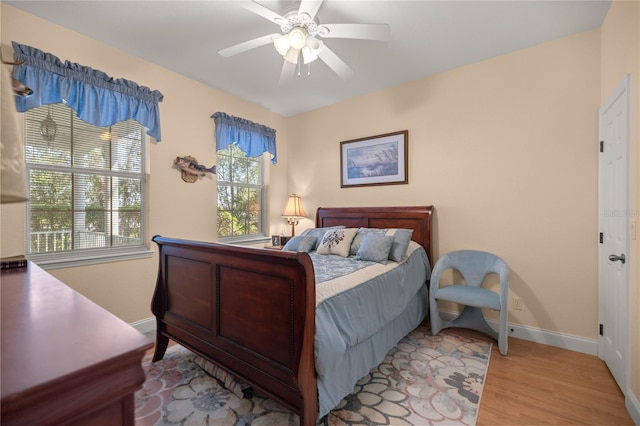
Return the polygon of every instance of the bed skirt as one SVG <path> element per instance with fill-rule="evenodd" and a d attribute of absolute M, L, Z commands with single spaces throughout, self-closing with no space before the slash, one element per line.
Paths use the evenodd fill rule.
<path fill-rule="evenodd" d="M 347 349 L 342 359 L 342 364 L 326 375 L 317 377 L 317 382 L 319 405 L 319 420 L 327 414 L 346 396 L 354 390 L 354 384 L 382 362 L 389 351 L 393 347 L 404 337 L 420 325 L 428 313 L 428 292 L 427 287 L 423 285 L 404 311 L 383 329 L 369 338 Z"/>

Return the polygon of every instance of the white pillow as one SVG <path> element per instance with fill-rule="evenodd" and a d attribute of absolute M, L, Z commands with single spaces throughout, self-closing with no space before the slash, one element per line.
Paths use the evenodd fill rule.
<path fill-rule="evenodd" d="M 342 225 L 330 227 L 314 228 L 309 228 L 304 231 L 299 235 L 304 236 L 315 236 L 317 239 L 314 245 L 313 250 L 317 250 L 317 249 L 321 242 L 322 238 L 327 230 L 334 229 L 342 229 L 346 227 Z"/>
<path fill-rule="evenodd" d="M 322 254 L 329 254 L 338 255 L 342 257 L 348 257 L 352 241 L 355 236 L 358 229 L 356 228 L 344 228 L 342 229 L 333 229 L 325 232 L 320 244 L 317 249 L 317 253 Z"/>

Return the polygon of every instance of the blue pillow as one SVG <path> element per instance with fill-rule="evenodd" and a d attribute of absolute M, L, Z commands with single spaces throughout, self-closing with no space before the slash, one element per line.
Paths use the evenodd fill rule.
<path fill-rule="evenodd" d="M 392 247 L 389 254 L 389 259 L 394 261 L 399 262 L 405 257 L 411 238 L 413 230 L 405 229 L 390 229 L 393 233 L 394 239 Z M 391 234 L 391 232 L 387 232 L 387 235 Z"/>
<path fill-rule="evenodd" d="M 288 240 L 283 249 L 284 251 L 303 252 L 309 253 L 314 247 L 317 239 L 315 236 L 301 236 L 295 236 Z"/>
<path fill-rule="evenodd" d="M 387 231 L 386 229 L 370 228 L 366 228 L 362 227 L 358 229 L 358 230 L 351 244 L 349 255 L 356 255 L 359 249 L 363 239 L 365 235 L 369 234 L 373 234 L 384 235 Z"/>
<path fill-rule="evenodd" d="M 309 228 L 302 232 L 301 236 L 312 236 L 317 238 L 313 248 L 315 250 L 317 250 L 323 238 L 326 231 L 334 229 L 342 229 L 346 226 L 339 225 L 337 226 L 317 228 Z"/>
<path fill-rule="evenodd" d="M 387 264 L 391 248 L 394 241 L 394 236 L 374 233 L 368 233 L 363 236 L 360 246 L 355 257 L 355 259 L 372 261 L 384 264 Z"/>

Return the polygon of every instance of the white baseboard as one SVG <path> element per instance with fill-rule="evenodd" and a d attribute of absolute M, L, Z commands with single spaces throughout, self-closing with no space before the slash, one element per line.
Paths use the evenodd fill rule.
<path fill-rule="evenodd" d="M 572 335 L 550 331 L 532 327 L 515 324 L 509 324 L 509 335 L 518 338 L 538 343 L 546 344 L 552 346 L 597 356 L 598 342 L 594 339 L 589 339 Z M 132 326 L 144 334 L 149 335 L 155 333 L 156 323 L 154 316 L 149 318 L 131 323 Z M 444 320 L 453 320 L 458 314 L 452 311 L 439 311 Z M 488 324 L 497 330 L 498 326 L 498 321 L 489 319 Z"/>
<path fill-rule="evenodd" d="M 509 336 L 560 348 L 597 356 L 598 344 L 597 339 L 590 339 L 562 333 L 545 330 L 533 327 L 508 323 L 509 332 Z M 442 310 L 440 312 L 442 319 L 450 321 L 457 317 L 458 312 Z M 497 320 L 489 319 L 486 322 L 497 331 L 499 325 Z"/>
<path fill-rule="evenodd" d="M 635 425 L 640 425 L 640 403 L 637 398 L 630 389 L 626 393 L 625 406 L 629 413 Z"/>
<path fill-rule="evenodd" d="M 149 318 L 145 319 L 131 323 L 129 324 L 142 333 L 146 335 L 151 335 L 149 334 L 155 335 L 156 325 L 156 320 L 154 316 Z"/>
<path fill-rule="evenodd" d="M 509 335 L 518 338 L 534 342 L 579 352 L 591 355 L 597 356 L 598 347 L 598 343 L 597 339 L 591 339 L 567 334 L 550 331 L 532 327 L 513 324 L 509 324 Z M 492 327 L 497 326 L 497 321 L 493 324 L 488 321 Z"/>

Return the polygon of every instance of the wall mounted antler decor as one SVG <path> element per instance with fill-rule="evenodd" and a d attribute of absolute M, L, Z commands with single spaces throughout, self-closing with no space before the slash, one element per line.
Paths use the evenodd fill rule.
<path fill-rule="evenodd" d="M 191 156 L 185 156 L 183 157 L 178 157 L 174 160 L 174 164 L 182 171 L 182 178 L 185 182 L 192 183 L 198 180 L 198 176 L 205 176 L 207 172 L 211 173 L 216 174 L 216 165 L 209 168 L 199 164 L 195 158 Z"/>
<path fill-rule="evenodd" d="M 13 77 L 11 77 L 11 81 L 13 90 L 15 95 L 20 96 L 29 96 L 33 94 L 33 90 L 25 85 L 21 82 Z M 21 65 L 25 61 L 20 62 L 6 61 L 3 59 L 1 59 L 2 64 L 9 65 Z"/>

